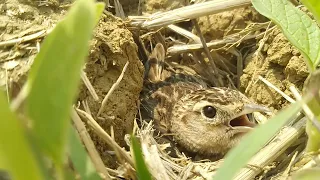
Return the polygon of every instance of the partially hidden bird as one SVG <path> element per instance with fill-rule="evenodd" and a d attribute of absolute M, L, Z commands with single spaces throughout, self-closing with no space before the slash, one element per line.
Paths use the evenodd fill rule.
<path fill-rule="evenodd" d="M 174 141 L 189 152 L 207 156 L 214 155 L 223 155 L 240 141 L 244 134 L 252 130 L 256 124 L 248 119 L 247 115 L 256 111 L 269 111 L 267 107 L 256 104 L 239 91 L 233 89 L 222 87 L 207 87 L 206 83 L 199 77 L 182 74 L 172 74 L 167 77 L 163 75 L 165 71 L 164 68 L 165 50 L 162 44 L 158 43 L 155 47 L 150 56 L 147 64 L 144 89 L 141 94 L 141 109 L 144 119 L 152 119 L 157 130 L 164 134 L 172 134 Z"/>

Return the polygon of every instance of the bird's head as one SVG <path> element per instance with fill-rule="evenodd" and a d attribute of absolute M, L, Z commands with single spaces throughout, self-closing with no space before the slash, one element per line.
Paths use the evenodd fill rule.
<path fill-rule="evenodd" d="M 181 145 L 189 151 L 207 155 L 222 154 L 226 153 L 231 148 L 237 144 L 243 135 L 250 131 L 255 125 L 255 124 L 248 119 L 247 115 L 256 111 L 268 111 L 268 109 L 263 106 L 255 104 L 244 95 L 238 91 L 226 88 L 210 88 L 208 89 L 201 89 L 190 92 L 181 97 L 175 104 L 172 109 L 172 114 L 170 130 L 174 135 L 175 140 Z"/>

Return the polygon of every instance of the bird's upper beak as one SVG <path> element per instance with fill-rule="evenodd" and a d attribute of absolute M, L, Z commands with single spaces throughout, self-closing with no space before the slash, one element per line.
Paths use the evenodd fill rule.
<path fill-rule="evenodd" d="M 231 128 L 236 129 L 242 132 L 246 132 L 250 130 L 256 125 L 255 123 L 250 121 L 247 115 L 252 113 L 255 112 L 270 112 L 272 111 L 268 108 L 264 106 L 255 104 L 245 104 L 242 111 L 229 121 L 228 124 Z"/>

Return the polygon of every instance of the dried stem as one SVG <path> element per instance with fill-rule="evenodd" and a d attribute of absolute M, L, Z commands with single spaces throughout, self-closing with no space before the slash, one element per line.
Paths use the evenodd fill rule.
<path fill-rule="evenodd" d="M 107 180 L 111 179 L 111 178 L 97 150 L 96 149 L 94 144 L 89 134 L 88 133 L 84 124 L 81 120 L 77 113 L 73 108 L 72 110 L 72 119 L 74 123 L 74 125 L 78 132 L 82 141 L 86 148 L 90 157 L 91 157 L 92 161 L 96 168 L 98 172 L 102 173 L 105 177 Z"/>
<path fill-rule="evenodd" d="M 107 102 L 107 101 L 113 92 L 119 85 L 121 81 L 128 66 L 129 62 L 130 61 L 127 61 L 120 75 L 117 80 L 112 86 L 105 97 L 104 98 L 102 102 L 101 106 L 98 112 L 97 116 L 99 116 L 102 112 Z"/>
<path fill-rule="evenodd" d="M 291 103 L 293 103 L 296 101 L 290 97 L 274 85 L 270 82 L 264 78 L 260 76 L 258 78 L 268 86 L 275 90 L 277 92 L 281 95 L 287 100 Z"/>
<path fill-rule="evenodd" d="M 29 35 L 19 38 L 10 40 L 8 41 L 0 42 L 0 47 L 8 46 L 12 46 L 18 43 L 26 42 L 31 41 L 35 39 L 41 38 L 47 35 L 51 32 L 53 28 L 52 28 L 48 30 L 42 30 L 36 33 Z"/>
<path fill-rule="evenodd" d="M 129 19 L 134 20 L 131 24 L 141 26 L 145 28 L 157 28 L 162 27 L 191 19 L 195 19 L 199 17 L 217 13 L 249 5 L 251 4 L 251 0 L 216 0 L 214 1 L 210 1 L 191 5 L 176 9 L 162 13 L 156 13 L 148 17 L 139 17 L 129 16 Z"/>
<path fill-rule="evenodd" d="M 75 110 L 79 113 L 79 115 L 87 120 L 89 125 L 93 128 L 95 133 L 101 138 L 112 148 L 118 153 L 133 167 L 134 167 L 134 163 L 132 159 L 125 150 L 120 147 L 112 138 L 109 134 L 105 132 L 101 126 L 95 121 L 91 115 L 82 110 L 78 109 Z"/>
<path fill-rule="evenodd" d="M 86 75 L 87 74 L 83 71 L 81 71 L 81 78 L 85 85 L 89 91 L 91 95 L 95 101 L 99 101 L 100 100 L 94 88 Z"/>
<path fill-rule="evenodd" d="M 206 54 L 209 60 L 209 64 L 211 65 L 216 81 L 215 80 L 216 86 L 220 87 L 223 86 L 223 82 L 220 75 L 219 76 L 218 69 L 215 64 L 213 59 L 207 46 L 204 38 L 202 34 L 199 26 L 197 20 L 192 20 L 193 23 L 197 32 L 198 32 L 200 39 Z"/>

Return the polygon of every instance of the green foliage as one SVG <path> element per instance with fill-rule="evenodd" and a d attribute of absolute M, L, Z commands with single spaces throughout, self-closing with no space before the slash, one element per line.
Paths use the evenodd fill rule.
<path fill-rule="evenodd" d="M 93 165 L 90 160 L 90 158 L 86 152 L 86 151 L 81 142 L 75 129 L 71 126 L 70 127 L 69 137 L 70 147 L 70 158 L 74 165 L 74 167 L 78 173 L 79 173 L 82 180 L 97 180 L 101 179 L 100 177 L 95 170 Z"/>
<path fill-rule="evenodd" d="M 294 175 L 292 179 L 295 180 L 318 180 L 320 176 L 320 168 L 318 167 L 314 167 L 316 168 L 306 169 L 298 172 L 298 173 Z"/>
<path fill-rule="evenodd" d="M 312 122 L 309 120 L 308 119 L 306 126 L 306 130 L 308 137 L 307 145 L 306 150 L 308 152 L 317 152 L 320 148 L 320 133 L 318 128 L 314 126 Z M 310 109 L 315 116 L 319 121 L 320 115 L 320 110 L 319 112 L 320 107 L 319 100 L 315 98 L 314 98 L 307 104 Z"/>
<path fill-rule="evenodd" d="M 320 21 L 320 1 L 318 0 L 300 0 L 300 2 L 302 2 L 308 9 L 313 15 L 317 21 L 319 25 Z"/>
<path fill-rule="evenodd" d="M 143 158 L 142 152 L 138 142 L 135 136 L 132 135 L 131 138 L 131 146 L 133 149 L 134 156 L 135 160 L 135 164 L 137 173 L 139 179 L 144 180 L 150 180 L 152 179 L 149 171 L 147 167 Z"/>
<path fill-rule="evenodd" d="M 305 95 L 309 92 L 313 92 L 314 93 L 316 97 L 310 100 L 307 104 L 309 108 L 312 112 L 313 116 L 317 117 L 317 120 L 313 120 L 316 121 L 313 123 L 317 123 L 320 124 L 319 120 L 320 116 L 320 104 L 319 99 L 320 91 L 319 93 L 320 85 L 320 71 L 319 69 L 314 72 L 310 74 L 310 76 L 306 79 L 303 91 Z M 319 127 L 314 126 L 314 124 L 310 121 L 308 121 L 306 127 L 306 131 L 308 135 L 308 140 L 306 150 L 308 152 L 317 152 L 320 148 L 320 136 Z"/>
<path fill-rule="evenodd" d="M 89 42 L 94 27 L 104 8 L 102 3 L 95 3 L 94 0 L 78 0 L 74 4 L 67 15 L 64 20 L 57 24 L 53 31 L 48 35 L 42 44 L 39 54 L 36 56 L 27 81 L 28 93 L 26 104 L 26 109 L 28 124 L 32 128 L 25 128 L 23 125 L 25 121 L 20 121 L 10 109 L 5 97 L 0 93 L 0 111 L 1 115 L 0 124 L 0 168 L 7 170 L 14 179 L 47 179 L 47 165 L 53 163 L 56 173 L 50 176 L 59 179 L 75 175 L 67 170 L 65 171 L 63 163 L 66 162 L 67 145 L 70 145 L 71 155 L 75 168 L 80 171 L 81 179 L 101 179 L 95 171 L 80 141 L 76 136 L 74 130 L 70 134 L 70 111 L 76 96 L 80 79 L 80 73 L 89 50 Z M 45 158 L 46 164 L 43 163 Z"/>
<path fill-rule="evenodd" d="M 317 23 L 312 20 L 307 14 L 295 7 L 287 0 L 252 0 L 252 3 L 256 10 L 263 15 L 269 18 L 279 26 L 282 30 L 284 34 L 293 45 L 298 48 L 305 58 L 308 66 L 311 71 L 314 71 L 319 63 L 320 59 L 320 31 Z"/>
<path fill-rule="evenodd" d="M 297 47 L 304 56 L 310 71 L 314 71 L 319 63 L 320 43 L 320 31 L 318 25 L 307 14 L 295 7 L 287 0 L 252 0 L 253 6 L 263 15 L 274 21 L 282 30 L 284 34 L 293 45 Z M 258 150 L 262 148 L 267 141 L 286 123 L 286 121 L 299 112 L 302 106 L 303 102 L 298 102 L 283 110 L 265 124 L 257 128 L 243 139 L 239 145 L 228 153 L 222 166 L 214 177 L 214 179 L 221 179 L 228 180 L 233 178 L 236 174 L 250 159 Z M 318 150 L 320 146 L 319 139 L 320 136 L 318 130 L 314 127 L 312 127 L 310 122 L 307 123 L 313 129 L 307 129 L 308 133 L 316 136 L 309 136 L 308 145 L 313 150 Z M 308 104 L 317 117 L 319 114 L 319 109 L 320 105 L 316 98 L 313 98 Z M 314 5 L 311 11 L 316 12 L 315 16 L 318 20 L 320 11 L 319 2 L 311 0 L 308 6 Z M 319 92 L 319 87 L 315 87 L 315 84 L 319 84 L 319 78 L 314 78 L 318 80 L 318 81 L 309 84 L 311 84 L 304 93 L 308 95 L 308 91 L 313 92 Z M 305 173 L 304 176 L 300 176 L 300 179 L 307 179 L 317 176 L 308 176 Z"/>
<path fill-rule="evenodd" d="M 11 174 L 13 179 L 27 179 L 40 180 L 44 179 L 44 174 L 42 173 L 34 153 L 30 144 L 29 144 L 23 128 L 17 117 L 13 114 L 9 108 L 9 104 L 7 103 L 7 99 L 2 92 L 0 94 L 0 155 L 0 169 L 6 169 Z"/>
<path fill-rule="evenodd" d="M 257 11 L 266 16 L 272 20 L 281 28 L 288 39 L 291 43 L 297 47 L 304 56 L 307 64 L 311 72 L 315 71 L 320 61 L 320 31 L 317 23 L 310 18 L 307 14 L 295 7 L 287 0 L 252 0 L 252 2 Z M 308 140 L 307 151 L 317 151 L 320 147 L 320 134 L 318 129 L 314 127 L 310 121 L 308 121 L 306 130 L 308 134 L 309 138 Z M 317 0 L 304 0 L 303 3 L 307 6 L 308 10 L 312 12 L 314 16 L 319 22 L 320 10 L 320 2 Z M 320 116 L 319 111 L 320 105 L 317 99 L 314 99 L 308 103 L 309 108 L 310 108 L 315 116 Z M 319 88 L 315 90 L 319 92 Z"/>
<path fill-rule="evenodd" d="M 88 42 L 90 39 L 96 17 L 95 10 L 95 5 L 93 1 L 79 0 L 74 5 L 65 19 L 59 23 L 43 42 L 41 50 L 35 59 L 32 67 L 30 71 L 28 82 L 31 88 L 27 101 L 27 109 L 29 117 L 33 125 L 32 131 L 40 148 L 50 156 L 58 166 L 62 166 L 63 160 L 64 148 L 66 144 L 69 121 L 70 108 L 75 99 L 80 78 L 79 77 L 81 68 L 83 67 L 85 58 L 88 52 Z"/>
<path fill-rule="evenodd" d="M 100 19 L 101 15 L 103 12 L 105 8 L 105 4 L 100 2 L 97 2 L 96 5 L 95 16 L 96 14 L 95 19 L 95 24 L 99 24 L 98 23 Z"/>
<path fill-rule="evenodd" d="M 277 115 L 270 119 L 267 123 L 257 127 L 253 131 L 243 138 L 239 145 L 232 149 L 227 155 L 224 162 L 213 179 L 220 180 L 220 179 L 227 180 L 231 180 L 241 168 L 245 166 L 252 156 L 256 153 L 272 138 L 275 133 L 279 131 L 284 124 L 301 110 L 302 102 L 297 102 L 284 110 L 280 111 Z"/>

